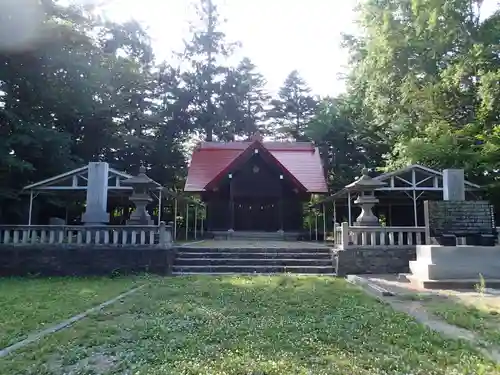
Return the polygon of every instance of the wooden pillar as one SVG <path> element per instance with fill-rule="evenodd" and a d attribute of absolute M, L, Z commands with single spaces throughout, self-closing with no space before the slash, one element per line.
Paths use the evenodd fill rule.
<path fill-rule="evenodd" d="M 280 175 L 280 188 L 279 207 L 279 228 L 282 232 L 284 230 L 283 219 L 283 188 L 282 183 L 283 179 L 283 175 Z"/>
<path fill-rule="evenodd" d="M 323 241 L 326 241 L 326 234 L 327 230 L 326 219 L 326 207 L 324 203 L 323 203 L 322 207 L 323 213 Z"/>
<path fill-rule="evenodd" d="M 234 206 L 233 189 L 232 184 L 233 186 L 232 180 L 233 182 L 233 176 L 230 172 L 229 177 L 230 180 L 229 185 L 229 193 L 230 197 L 229 202 L 229 228 L 227 229 L 231 229 L 234 230 Z"/>
<path fill-rule="evenodd" d="M 348 193 L 347 197 L 348 201 L 348 223 L 350 227 L 352 224 L 352 220 L 351 203 L 351 195 L 349 190 Z"/>
<path fill-rule="evenodd" d="M 178 240 L 177 239 L 177 225 L 178 207 L 178 200 L 176 196 L 174 199 L 174 225 L 173 232 L 174 241 Z"/>
<path fill-rule="evenodd" d="M 186 241 L 188 240 L 188 236 L 189 220 L 189 202 L 187 202 L 186 205 L 185 223 L 185 237 Z"/>
<path fill-rule="evenodd" d="M 208 201 L 204 202 L 204 206 L 205 224 L 207 228 L 207 232 L 211 230 L 211 226 L 210 213 L 209 205 L 210 207 L 210 200 L 206 200 Z"/>
<path fill-rule="evenodd" d="M 318 241 L 318 216 L 316 211 L 314 211 L 315 221 L 315 240 Z"/>
<path fill-rule="evenodd" d="M 392 215 L 392 205 L 390 202 L 388 205 L 388 224 L 386 225 L 390 226 L 393 226 Z"/>
<path fill-rule="evenodd" d="M 199 205 L 195 204 L 194 222 L 194 238 L 196 241 L 197 237 L 197 220 L 198 210 L 198 206 Z"/>
<path fill-rule="evenodd" d="M 201 218 L 201 222 L 200 233 L 202 238 L 203 238 L 204 232 L 204 219 L 206 215 L 206 205 L 203 205 L 203 209 Z"/>

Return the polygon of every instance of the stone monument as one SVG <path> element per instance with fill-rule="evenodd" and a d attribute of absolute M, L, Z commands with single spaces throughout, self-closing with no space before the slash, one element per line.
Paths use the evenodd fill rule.
<path fill-rule="evenodd" d="M 494 218 L 493 206 L 487 201 L 465 201 L 463 170 L 445 170 L 443 174 L 443 201 L 424 201 L 426 241 L 426 245 L 416 245 L 416 260 L 409 263 L 411 274 L 408 279 L 424 287 L 443 287 L 443 283 L 448 287 L 470 287 L 477 283 L 480 275 L 491 282 L 500 279 L 500 246 L 496 246 L 496 230 Z M 466 238 L 466 246 L 456 240 L 460 238 Z"/>
<path fill-rule="evenodd" d="M 379 202 L 374 193 L 375 189 L 385 186 L 385 183 L 374 179 L 369 176 L 367 167 L 362 169 L 362 176 L 350 184 L 345 187 L 350 191 L 358 194 L 358 196 L 354 203 L 361 207 L 361 212 L 354 224 L 356 226 L 380 226 L 379 219 L 373 214 L 372 210 L 374 205 Z"/>
<path fill-rule="evenodd" d="M 465 188 L 464 169 L 445 169 L 443 172 L 443 200 L 448 201 L 465 201 Z"/>
<path fill-rule="evenodd" d="M 86 225 L 93 226 L 91 225 L 99 226 L 109 222 L 109 215 L 107 211 L 108 177 L 109 167 L 108 163 L 104 162 L 90 162 L 88 165 L 88 176 L 86 198 L 86 209 L 82 216 L 82 222 Z"/>
<path fill-rule="evenodd" d="M 157 182 L 153 180 L 146 175 L 146 168 L 141 164 L 138 175 L 130 178 L 122 182 L 123 185 L 132 187 L 133 191 L 129 199 L 135 206 L 135 208 L 126 224 L 129 225 L 153 225 L 153 221 L 146 209 L 147 204 L 152 201 L 150 194 L 150 190 L 154 187 L 160 186 Z"/>

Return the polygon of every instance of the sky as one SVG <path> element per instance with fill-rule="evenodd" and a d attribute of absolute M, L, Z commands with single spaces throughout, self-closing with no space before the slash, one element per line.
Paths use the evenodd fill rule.
<path fill-rule="evenodd" d="M 342 33 L 356 32 L 354 8 L 358 0 L 215 0 L 223 16 L 227 21 L 224 28 L 229 41 L 238 41 L 243 44 L 235 57 L 235 63 L 245 56 L 251 59 L 268 81 L 268 89 L 275 94 L 291 70 L 297 69 L 312 89 L 313 93 L 322 96 L 335 95 L 343 91 L 345 87 L 339 75 L 347 69 L 347 52 L 340 47 Z M 184 39 L 189 36 L 189 21 L 194 19 L 195 15 L 191 0 L 100 0 L 105 3 L 104 12 L 106 16 L 116 21 L 125 21 L 133 18 L 140 22 L 148 31 L 153 40 L 155 52 L 158 58 L 162 60 L 171 58 L 172 51 L 182 51 Z M 498 0 L 484 0 L 482 11 L 483 15 L 491 14 L 497 8 Z"/>
<path fill-rule="evenodd" d="M 268 82 L 268 89 L 274 94 L 292 70 L 297 69 L 312 89 L 314 94 L 324 95 L 340 93 L 345 86 L 336 77 L 348 60 L 346 52 L 339 48 L 341 33 L 354 30 L 352 9 L 356 0 L 216 0 L 222 14 L 227 21 L 223 28 L 229 41 L 240 41 L 242 45 L 235 57 L 236 62 L 245 56 L 251 58 Z M 169 59 L 172 50 L 182 51 L 183 47 L 183 39 L 189 36 L 189 21 L 194 19 L 194 9 L 188 0 L 110 0 L 105 9 L 106 16 L 118 21 L 134 18 L 147 28 L 153 40 L 156 55 L 160 59 Z"/>

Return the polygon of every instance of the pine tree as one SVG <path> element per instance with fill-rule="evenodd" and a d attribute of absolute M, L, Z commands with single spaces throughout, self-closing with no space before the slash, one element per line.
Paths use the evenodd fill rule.
<path fill-rule="evenodd" d="M 256 71 L 256 67 L 249 58 L 244 58 L 235 69 L 229 73 L 223 86 L 226 117 L 234 136 L 239 136 L 248 137 L 257 132 L 265 133 L 264 127 L 264 123 L 266 116 L 266 111 L 270 98 L 264 87 L 266 82 L 262 74 Z"/>
<path fill-rule="evenodd" d="M 225 64 L 236 44 L 226 42 L 226 36 L 220 29 L 220 15 L 216 5 L 213 0 L 200 0 L 196 10 L 199 17 L 199 24 L 192 27 L 192 36 L 190 41 L 186 43 L 183 58 L 190 61 L 191 68 L 182 75 L 186 88 L 191 94 L 192 114 L 195 119 L 195 128 L 204 133 L 207 141 L 212 141 L 215 135 L 224 134 L 225 118 L 223 114 L 222 87 L 228 73 L 228 68 Z"/>
<path fill-rule="evenodd" d="M 269 114 L 273 119 L 275 130 L 279 138 L 301 141 L 308 140 L 305 131 L 308 123 L 314 114 L 318 103 L 310 93 L 310 89 L 295 69 L 288 76 L 278 94 L 278 98 L 271 102 L 272 107 Z"/>

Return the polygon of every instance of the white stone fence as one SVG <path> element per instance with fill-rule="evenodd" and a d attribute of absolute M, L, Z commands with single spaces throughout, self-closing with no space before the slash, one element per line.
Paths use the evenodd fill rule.
<path fill-rule="evenodd" d="M 392 248 L 403 247 L 427 244 L 425 238 L 425 227 L 373 227 L 349 226 L 347 222 L 343 222 L 340 226 L 336 226 L 334 232 L 334 244 L 343 249 L 364 247 L 375 248 Z M 498 239 L 500 244 L 500 227 L 497 227 Z"/>
<path fill-rule="evenodd" d="M 425 227 L 372 227 L 350 226 L 345 222 L 335 228 L 335 236 L 334 240 L 336 245 L 343 249 L 364 247 L 385 249 L 412 246 L 425 244 Z"/>
<path fill-rule="evenodd" d="M 169 247 L 172 245 L 172 241 L 171 226 L 162 222 L 159 226 L 155 225 L 147 226 L 114 226 L 110 225 L 94 226 L 40 225 L 0 225 L 0 246 L 5 245 L 38 245 L 42 244 L 51 245 L 95 245 L 120 246 L 149 245 Z"/>

